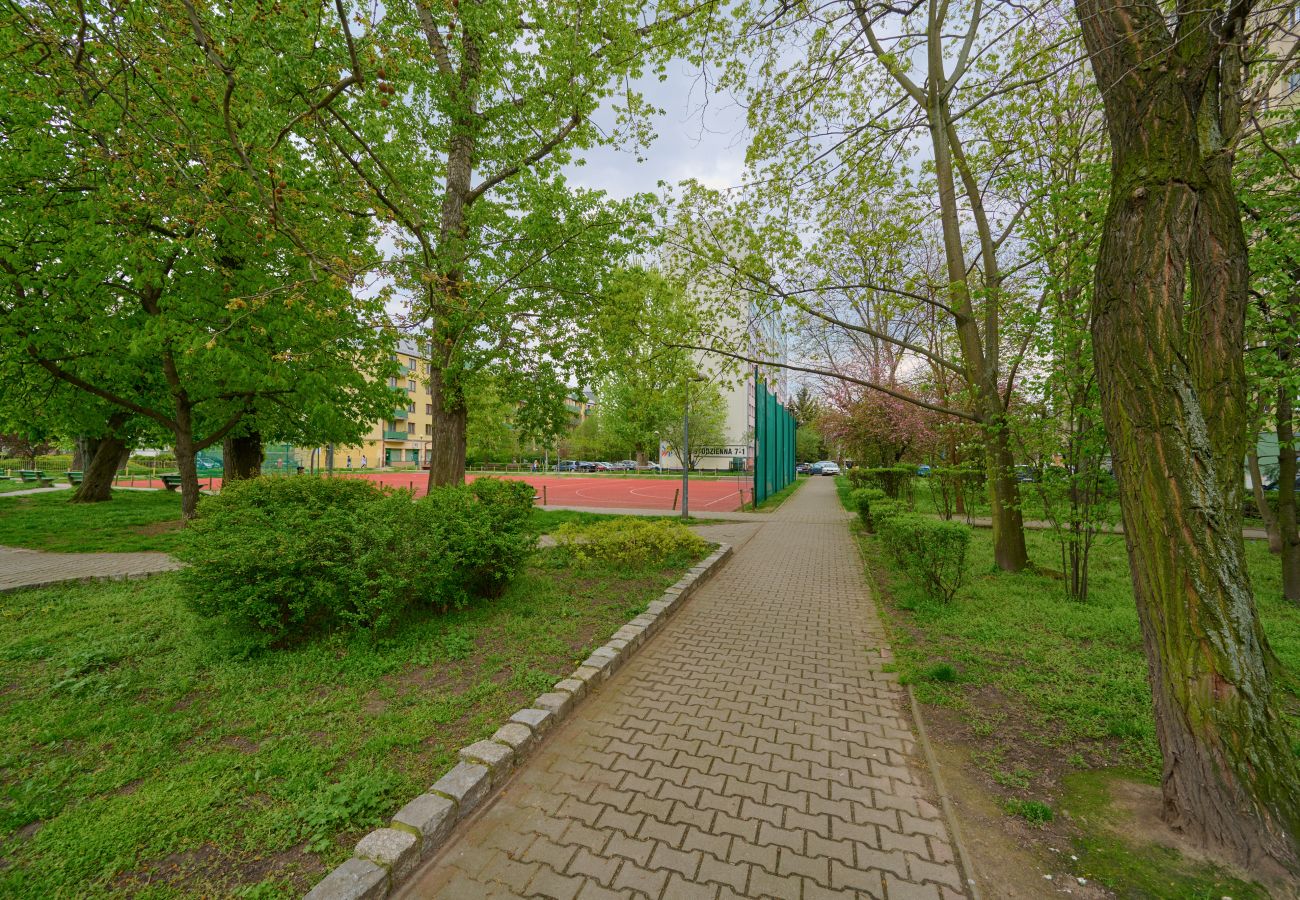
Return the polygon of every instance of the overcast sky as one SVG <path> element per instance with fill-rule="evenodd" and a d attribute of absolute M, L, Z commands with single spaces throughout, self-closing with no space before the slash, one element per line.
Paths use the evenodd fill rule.
<path fill-rule="evenodd" d="M 637 85 L 651 105 L 665 111 L 654 120 L 658 139 L 643 153 L 644 161 L 638 162 L 634 153 L 600 147 L 588 153 L 586 166 L 571 167 L 568 174 L 574 184 L 604 190 L 616 197 L 624 197 L 640 191 L 653 191 L 660 180 L 673 185 L 687 178 L 694 178 L 709 187 L 724 188 L 740 184 L 745 150 L 744 111 L 729 97 L 709 93 L 697 70 L 684 62 L 674 62 L 669 65 L 667 81 L 644 80 Z"/>

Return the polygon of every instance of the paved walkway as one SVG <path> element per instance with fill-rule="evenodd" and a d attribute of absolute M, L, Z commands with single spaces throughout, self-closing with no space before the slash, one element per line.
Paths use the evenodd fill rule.
<path fill-rule="evenodd" d="M 696 898 L 768 897 L 807 900 L 825 896 L 944 900 L 966 897 L 948 834 L 909 723 L 905 695 L 882 665 L 890 658 L 831 479 L 812 479 L 755 529 L 724 569 L 701 589 L 654 640 L 547 740 L 491 803 L 410 882 L 404 897 Z"/>
<path fill-rule="evenodd" d="M 179 568 L 181 564 L 167 554 L 158 552 L 114 553 L 50 553 L 20 548 L 0 547 L 0 592 L 21 588 L 45 586 L 67 581 L 113 580 L 136 577 Z"/>

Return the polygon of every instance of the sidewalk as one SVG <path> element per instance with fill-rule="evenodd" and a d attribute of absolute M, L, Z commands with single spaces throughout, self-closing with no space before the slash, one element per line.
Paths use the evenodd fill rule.
<path fill-rule="evenodd" d="M 46 586 L 68 581 L 114 580 L 137 577 L 179 568 L 181 564 L 167 554 L 158 552 L 112 553 L 49 553 L 22 548 L 0 547 L 0 592 L 22 588 Z"/>
<path fill-rule="evenodd" d="M 831 479 L 812 479 L 758 526 L 724 569 L 697 593 L 669 625 L 596 695 L 586 700 L 487 806 L 409 884 L 402 897 L 613 897 L 690 898 L 773 897 L 791 900 L 846 896 L 955 900 L 966 895 L 948 834 L 909 724 L 906 696 L 882 665 L 891 658 Z"/>

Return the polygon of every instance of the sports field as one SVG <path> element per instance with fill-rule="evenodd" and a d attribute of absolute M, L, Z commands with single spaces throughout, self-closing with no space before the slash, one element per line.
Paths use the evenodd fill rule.
<path fill-rule="evenodd" d="M 493 476 L 528 482 L 537 491 L 539 504 L 570 507 L 673 510 L 680 507 L 680 479 L 594 476 L 510 475 Z M 752 499 L 752 477 L 691 479 L 690 504 L 692 510 L 728 512 L 737 510 Z M 418 496 L 425 493 L 428 473 L 412 471 L 377 473 L 335 473 L 335 477 L 367 478 L 392 487 L 412 489 Z M 125 487 L 163 487 L 161 481 L 138 478 L 120 480 L 119 485 Z M 206 490 L 220 488 L 221 479 L 200 477 L 200 487 Z M 470 475 L 467 480 L 471 481 L 480 476 Z"/>

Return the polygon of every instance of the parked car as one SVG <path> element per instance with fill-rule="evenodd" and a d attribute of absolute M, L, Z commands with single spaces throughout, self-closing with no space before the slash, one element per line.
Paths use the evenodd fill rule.
<path fill-rule="evenodd" d="M 660 470 L 660 464 L 653 462 L 648 462 L 643 465 L 636 466 L 635 468 L 642 471 L 647 471 L 656 472 Z"/>
<path fill-rule="evenodd" d="M 574 472 L 578 471 L 576 461 L 568 460 L 560 460 L 555 467 L 555 472 Z"/>
<path fill-rule="evenodd" d="M 614 464 L 620 471 L 635 471 L 637 467 L 636 460 L 622 460 L 617 462 Z"/>
<path fill-rule="evenodd" d="M 1281 481 L 1276 479 L 1272 482 L 1263 484 L 1263 489 L 1266 491 L 1278 491 Z M 1295 487 L 1297 491 L 1300 491 L 1300 475 L 1297 475 L 1295 483 Z"/>
<path fill-rule="evenodd" d="M 810 474 L 815 475 L 830 475 L 832 476 L 840 474 L 840 468 L 835 462 L 828 460 L 813 463 L 810 469 Z"/>
<path fill-rule="evenodd" d="M 928 477 L 931 473 L 931 466 L 927 464 L 923 464 L 917 467 L 916 474 L 920 477 Z"/>
<path fill-rule="evenodd" d="M 807 463 L 798 463 L 795 469 L 797 475 L 806 475 L 810 473 L 811 468 L 811 464 Z"/>
<path fill-rule="evenodd" d="M 1035 483 L 1039 480 L 1038 475 L 1032 466 L 1026 465 L 1018 465 L 1013 467 L 1013 471 L 1016 481 L 1020 483 Z"/>

